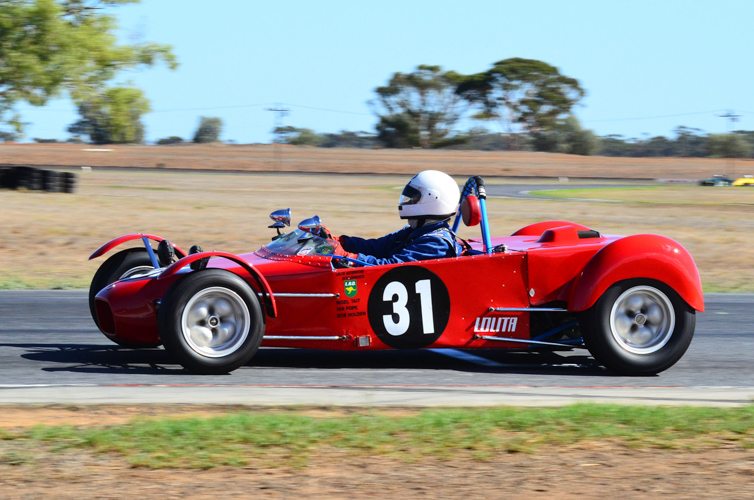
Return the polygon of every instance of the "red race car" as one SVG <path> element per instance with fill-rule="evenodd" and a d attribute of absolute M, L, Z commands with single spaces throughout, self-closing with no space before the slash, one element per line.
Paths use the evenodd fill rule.
<path fill-rule="evenodd" d="M 364 267 L 346 256 L 335 239 L 330 239 L 316 216 L 301 222 L 295 230 L 281 233 L 290 223 L 290 209 L 271 213 L 278 235 L 268 244 L 251 253 L 237 255 L 220 251 L 205 252 L 194 246 L 188 253 L 153 234 L 129 234 L 108 242 L 90 255 L 92 260 L 127 242 L 141 239 L 144 247 L 123 249 L 103 262 L 92 280 L 89 296 L 92 317 L 104 335 L 118 344 L 131 347 L 152 347 L 161 345 L 190 372 L 210 374 L 229 372 L 251 361 L 259 346 L 354 350 L 433 347 L 467 349 L 552 350 L 588 349 L 595 359 L 612 371 L 631 375 L 660 373 L 678 361 L 689 346 L 694 332 L 696 312 L 704 309 L 700 278 L 692 257 L 680 244 L 666 237 L 650 234 L 624 236 L 603 235 L 587 227 L 567 221 L 547 221 L 526 226 L 507 237 L 491 238 L 488 225 L 483 180 L 475 176 L 466 181 L 453 225 L 481 225 L 481 238 L 468 240 L 460 257 Z"/>

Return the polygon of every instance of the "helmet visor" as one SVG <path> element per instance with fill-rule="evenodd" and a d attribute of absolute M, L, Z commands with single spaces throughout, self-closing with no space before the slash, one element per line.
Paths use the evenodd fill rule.
<path fill-rule="evenodd" d="M 410 205 L 415 204 L 419 202 L 421 198 L 421 192 L 415 188 L 407 184 L 400 197 L 400 205 Z"/>

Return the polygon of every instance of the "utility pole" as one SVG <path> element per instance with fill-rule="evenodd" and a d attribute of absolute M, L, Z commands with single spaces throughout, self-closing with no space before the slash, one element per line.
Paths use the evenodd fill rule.
<path fill-rule="evenodd" d="M 727 125 L 727 129 L 728 139 L 732 139 L 731 134 L 732 134 L 733 124 L 738 121 L 741 115 L 735 113 L 731 109 L 722 114 L 717 116 L 724 118 L 728 120 Z M 728 167 L 725 169 L 730 171 L 730 177 L 733 178 L 735 177 L 735 159 L 732 152 L 726 163 Z M 724 174 L 728 177 L 728 171 Z"/>
<path fill-rule="evenodd" d="M 282 127 L 284 118 L 289 114 L 290 110 L 279 103 L 275 103 L 273 107 L 265 109 L 268 111 L 275 113 L 274 122 L 274 127 L 273 131 L 276 137 L 273 143 L 273 149 L 274 161 L 278 172 L 281 171 L 282 163 L 282 154 L 281 145 L 279 141 L 279 134 L 278 130 Z"/>

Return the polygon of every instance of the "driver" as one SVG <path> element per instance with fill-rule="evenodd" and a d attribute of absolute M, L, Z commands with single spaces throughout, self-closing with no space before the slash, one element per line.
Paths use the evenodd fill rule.
<path fill-rule="evenodd" d="M 405 187 L 400 197 L 398 208 L 400 218 L 408 220 L 408 225 L 397 231 L 376 239 L 365 239 L 353 236 L 340 236 L 339 241 L 343 249 L 352 254 L 346 255 L 372 265 L 381 265 L 457 256 L 462 250 L 449 226 L 448 221 L 456 212 L 460 196 L 459 188 L 453 179 L 445 173 L 434 170 L 425 170 L 415 175 Z"/>

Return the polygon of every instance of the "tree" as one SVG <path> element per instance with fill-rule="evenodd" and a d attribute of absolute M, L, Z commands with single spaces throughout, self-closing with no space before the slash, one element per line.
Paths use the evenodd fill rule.
<path fill-rule="evenodd" d="M 217 117 L 200 117 L 200 123 L 194 135 L 193 140 L 194 143 L 207 143 L 218 142 L 222 128 L 222 120 Z"/>
<path fill-rule="evenodd" d="M 371 102 L 379 117 L 379 122 L 377 126 L 378 138 L 386 147 L 438 147 L 446 144 L 453 127 L 460 117 L 464 103 L 463 97 L 456 92 L 457 85 L 463 80 L 463 76 L 451 71 L 443 71 L 440 66 L 428 65 L 419 65 L 412 73 L 394 73 L 387 84 L 376 89 L 377 98 Z"/>
<path fill-rule="evenodd" d="M 597 136 L 590 130 L 584 129 L 578 120 L 575 116 L 569 116 L 563 123 L 561 127 L 562 143 L 561 150 L 566 153 L 580 155 L 592 155 L 597 150 L 598 144 Z"/>
<path fill-rule="evenodd" d="M 323 140 L 323 137 L 319 134 L 312 130 L 307 128 L 301 128 L 290 126 L 282 126 L 274 129 L 273 132 L 276 136 L 276 142 L 281 142 L 287 144 L 296 145 L 319 146 Z"/>
<path fill-rule="evenodd" d="M 740 158 L 749 156 L 751 153 L 751 148 L 745 139 L 739 134 L 712 134 L 708 136 L 708 141 L 709 155 L 714 156 L 728 158 Z"/>
<path fill-rule="evenodd" d="M 360 148 L 375 148 L 378 144 L 375 134 L 363 131 L 348 131 L 344 130 L 337 133 L 327 133 L 322 136 L 322 142 L 318 145 L 321 147 L 337 147 Z"/>
<path fill-rule="evenodd" d="M 140 89 L 124 87 L 117 87 L 106 90 L 101 96 L 97 96 L 79 105 L 78 111 L 82 118 L 70 126 L 68 131 L 78 137 L 87 136 L 93 144 L 105 144 L 142 143 L 144 138 L 144 128 L 141 122 L 142 115 L 150 110 L 149 103 Z"/>
<path fill-rule="evenodd" d="M 673 131 L 676 135 L 675 144 L 675 153 L 677 156 L 690 157 L 702 157 L 707 155 L 707 138 L 699 128 L 691 128 L 683 126 L 679 126 Z"/>
<path fill-rule="evenodd" d="M 138 2 L 138 0 L 3 0 L 0 4 L 0 124 L 6 124 L 16 135 L 22 132 L 22 122 L 14 110 L 17 103 L 25 101 L 33 105 L 43 105 L 51 98 L 66 92 L 79 107 L 94 100 L 105 93 L 106 84 L 122 69 L 152 65 L 162 59 L 172 68 L 176 67 L 175 59 L 168 46 L 151 43 L 119 45 L 116 36 L 117 24 L 113 16 L 105 13 L 105 8 L 113 5 Z"/>
<path fill-rule="evenodd" d="M 519 58 L 510 58 L 495 63 L 488 71 L 466 77 L 459 86 L 457 92 L 466 99 L 479 105 L 481 109 L 475 118 L 484 119 L 497 119 L 501 121 L 505 130 L 510 134 L 521 130 L 533 134 L 551 130 L 569 115 L 573 106 L 586 94 L 577 80 L 561 74 L 557 68 L 543 61 Z"/>
<path fill-rule="evenodd" d="M 184 142 L 183 138 L 179 136 L 170 136 L 168 137 L 159 139 L 156 143 L 159 145 L 167 145 L 180 144 Z"/>
<path fill-rule="evenodd" d="M 536 151 L 553 152 L 582 155 L 591 155 L 597 150 L 598 144 L 598 140 L 592 131 L 583 128 L 578 120 L 575 116 L 571 115 L 565 119 L 558 122 L 548 129 L 535 132 L 531 134 L 532 141 L 532 145 Z"/>

